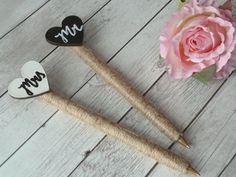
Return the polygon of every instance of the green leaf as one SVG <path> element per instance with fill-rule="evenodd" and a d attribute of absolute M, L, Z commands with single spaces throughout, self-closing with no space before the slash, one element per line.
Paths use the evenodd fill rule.
<path fill-rule="evenodd" d="M 193 74 L 193 77 L 198 80 L 205 84 L 206 84 L 211 80 L 212 80 L 214 75 L 216 71 L 216 66 L 214 65 L 211 66 L 205 69 L 198 73 Z"/>
<path fill-rule="evenodd" d="M 183 7 L 184 3 L 188 2 L 186 1 L 188 0 L 178 0 L 178 7 L 181 8 Z"/>

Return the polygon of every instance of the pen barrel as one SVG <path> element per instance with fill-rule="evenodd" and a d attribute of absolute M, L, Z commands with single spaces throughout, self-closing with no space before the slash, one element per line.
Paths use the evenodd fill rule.
<path fill-rule="evenodd" d="M 177 141 L 181 135 L 178 129 L 166 118 L 165 118 L 163 114 L 159 113 L 155 107 L 151 104 L 139 93 L 134 89 L 131 86 L 119 73 L 113 69 L 107 66 L 107 64 L 103 62 L 93 53 L 91 49 L 89 49 L 84 46 L 81 46 L 77 47 L 72 47 L 79 56 L 98 74 L 109 84 L 112 86 L 131 103 L 131 105 L 142 112 L 158 129 L 172 140 Z"/>
<path fill-rule="evenodd" d="M 122 127 L 118 124 L 112 122 L 97 114 L 87 110 L 78 104 L 68 99 L 62 97 L 52 92 L 50 92 L 40 96 L 43 100 L 52 105 L 56 107 L 60 110 L 73 116 L 74 117 L 79 119 L 97 129 L 134 148 L 146 155 L 169 167 L 179 171 L 183 173 L 187 173 L 187 169 L 190 164 L 172 152 L 161 147 L 151 142 L 144 138 L 140 137 L 126 129 Z"/>

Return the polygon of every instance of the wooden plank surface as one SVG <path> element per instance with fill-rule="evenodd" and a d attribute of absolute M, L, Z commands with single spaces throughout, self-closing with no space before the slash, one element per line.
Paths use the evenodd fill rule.
<path fill-rule="evenodd" d="M 129 11 L 132 5 L 132 2 L 126 3 L 122 3 L 119 1 L 113 1 L 110 3 L 99 12 L 94 18 L 97 18 L 96 23 L 103 22 L 102 28 L 96 28 L 97 30 L 101 30 L 102 29 L 102 33 L 105 33 L 104 37 L 105 41 L 98 43 L 96 43 L 96 36 L 90 37 L 91 44 L 98 45 L 98 48 L 104 46 L 103 52 L 104 51 L 106 55 L 110 55 L 113 56 L 111 52 L 116 53 L 120 46 L 124 45 L 144 24 L 157 13 L 156 8 L 160 8 L 166 3 L 163 1 L 158 1 L 154 7 L 149 5 L 155 1 L 150 2 L 144 1 L 140 2 L 136 7 L 137 9 L 133 11 Z M 52 78 L 51 87 L 56 90 L 65 94 L 72 95 L 78 88 L 78 84 L 84 84 L 78 82 L 78 77 L 82 77 L 79 80 L 84 81 L 87 76 L 87 72 L 80 72 L 82 71 L 86 71 L 87 66 L 83 65 L 79 60 L 72 59 L 75 57 L 70 57 L 73 53 L 67 49 L 60 48 L 60 50 L 57 50 L 50 55 L 43 63 L 46 67 L 46 71 L 48 71 L 50 80 Z M 105 50 L 110 44 L 111 38 L 110 41 L 107 36 L 115 37 L 109 34 L 118 33 L 121 29 L 123 27 L 123 35 L 120 35 L 116 42 L 112 46 L 110 50 Z M 135 23 L 130 23 L 124 26 L 120 27 L 119 22 L 126 22 L 125 17 L 134 16 L 140 16 Z M 69 88 L 65 87 L 65 83 L 60 83 L 62 76 L 65 80 L 70 82 L 66 84 L 72 86 Z M 140 15 L 138 12 L 143 8 L 147 8 L 147 16 L 144 14 Z M 9 174 L 4 170 L 10 162 L 6 162 L 2 168 L 2 174 Z M 24 135 L 20 138 L 25 138 L 30 135 L 23 129 L 20 133 Z M 117 17 L 110 20 L 104 20 L 104 17 L 111 16 L 110 14 L 117 16 Z M 22 116 L 17 117 L 19 121 L 23 119 L 27 122 L 27 117 L 23 114 Z M 5 129 L 4 135 L 12 131 L 9 125 Z M 14 148 L 11 143 L 17 146 L 18 142 L 14 141 L 12 142 L 8 141 L 9 145 Z M 95 20 L 91 19 L 87 24 L 90 25 L 94 25 Z M 119 10 L 116 8 L 118 4 L 122 4 L 124 7 Z M 26 130 L 35 129 L 36 124 L 32 124 L 32 127 L 27 127 L 29 128 Z M 49 118 L 42 116 L 42 112 L 37 115 L 41 115 L 41 116 L 44 121 Z M 53 64 L 52 72 L 50 69 L 50 63 Z M 71 76 L 75 76 L 76 82 L 73 79 L 72 81 Z M 23 126 L 17 123 L 16 127 L 21 127 Z M 8 95 L 4 95 L 3 98 L 8 98 Z M 13 120 L 10 125 L 15 125 Z M 61 76 L 56 74 L 60 71 Z M 16 138 L 20 141 L 23 141 L 18 137 Z M 66 62 L 68 67 L 64 67 Z M 16 172 L 19 176 L 20 171 Z M 114 31 L 114 28 L 117 29 L 117 32 Z M 69 59 L 66 61 L 63 59 L 65 58 Z M 51 77 L 51 71 L 54 76 Z M 60 79 L 53 80 L 56 77 Z M 20 168 L 19 170 L 24 170 L 24 168 Z M 12 172 L 10 169 L 9 176 Z M 73 70 L 73 73 L 69 72 L 69 71 Z M 24 110 L 24 106 L 20 108 Z M 98 31 L 94 34 L 99 34 Z M 105 14 L 110 13 L 109 16 Z M 35 164 L 37 168 L 38 163 Z M 34 164 L 30 163 L 33 167 Z M 90 29 L 95 29 L 91 27 L 90 27 Z M 87 41 L 88 45 L 90 41 Z M 30 153 L 27 150 L 26 153 Z M 116 24 L 117 28 L 114 27 Z M 66 80 L 66 75 L 68 77 Z M 152 14 L 149 13 L 152 11 Z M 112 39 L 114 41 L 116 39 Z M 64 91 L 68 91 L 67 93 Z M 97 139 L 95 136 L 95 140 Z M 162 6 L 159 5 L 162 4 Z M 87 28 L 87 26 L 84 27 Z M 110 27 L 113 26 L 113 28 Z M 64 55 L 61 54 L 64 53 Z M 52 112 L 52 110 L 49 111 Z M 50 145 L 50 143 L 47 144 Z"/>
<path fill-rule="evenodd" d="M 236 174 L 236 167 L 235 169 L 236 163 L 236 159 L 234 154 L 234 157 L 232 159 L 226 167 L 219 176 L 220 177 L 230 177 L 233 175 L 231 174 Z"/>
<path fill-rule="evenodd" d="M 4 94 L 1 98 L 1 104 L 3 104 L 5 109 L 1 109 L 1 115 L 0 124 L 2 125 L 0 131 L 1 133 L 0 144 L 5 145 L 0 147 L 0 164 L 2 163 L 22 144 L 48 119 L 55 113 L 55 109 L 46 107 L 45 105 L 40 106 L 38 103 L 33 100 L 13 100 L 8 94 Z M 11 34 L 16 32 L 17 30 L 19 35 L 14 36 L 8 35 L 0 41 L 0 45 L 5 46 L 12 44 L 12 47 L 17 47 L 14 49 L 19 49 L 12 52 L 11 48 L 6 47 L 4 54 L 12 59 L 1 57 L 1 62 L 5 62 L 4 67 L 0 67 L 1 74 L 0 79 L 2 79 L 2 84 L 0 87 L 2 88 L 2 93 L 6 91 L 7 87 L 2 87 L 3 84 L 9 84 L 8 79 L 11 80 L 15 77 L 10 75 L 12 74 L 19 77 L 21 65 L 30 58 L 30 60 L 34 59 L 41 60 L 42 58 L 32 57 L 38 54 L 43 56 L 47 56 L 49 51 L 56 47 L 47 44 L 43 36 L 46 30 L 46 26 L 41 26 L 44 30 L 38 31 L 37 26 L 29 28 L 28 25 L 35 25 L 35 20 L 31 19 L 34 18 L 41 19 L 38 17 L 44 18 L 44 14 L 52 13 L 52 6 L 59 11 L 62 11 L 63 6 L 59 5 L 66 2 L 65 1 L 52 1 L 39 10 L 36 14 L 23 23 L 17 28 L 12 31 Z M 52 70 L 55 63 L 60 64 L 60 58 L 62 66 L 57 68 L 59 69 L 54 71 L 54 78 L 60 78 L 67 72 L 69 77 L 74 73 L 61 71 L 61 68 L 68 69 L 72 68 L 64 67 L 66 63 L 67 67 L 70 63 L 63 59 L 60 51 L 59 53 L 53 53 L 50 57 L 55 59 L 53 61 L 45 60 L 49 62 L 45 68 L 49 75 L 49 80 L 52 80 L 49 68 Z M 84 14 L 81 16 L 85 19 L 91 16 L 105 4 L 109 1 L 104 1 L 97 2 L 100 4 L 94 3 L 98 1 L 90 1 L 90 5 L 84 1 L 75 2 L 77 5 L 82 7 L 80 12 Z M 20 38 L 27 38 L 28 36 L 27 32 L 31 31 L 32 38 L 28 39 L 28 44 L 25 40 L 22 45 L 14 43 L 16 36 Z M 42 42 L 36 43 L 40 49 L 43 48 L 46 50 L 33 50 L 35 49 L 29 46 L 36 41 L 34 40 L 38 40 Z M 54 84 L 51 81 L 50 86 L 56 85 L 60 88 L 69 89 L 64 85 L 67 83 L 58 82 L 58 84 Z M 69 86 L 73 83 L 80 84 L 83 80 L 76 82 L 70 79 L 66 79 L 70 81 Z M 77 71 L 80 71 L 86 75 L 86 71 L 78 68 Z M 34 31 L 40 32 L 41 40 L 40 37 Z M 28 109 L 29 106 L 35 107 L 35 109 Z M 71 56 L 73 55 L 70 51 L 66 52 Z M 71 13 L 76 10 L 71 7 Z M 9 136 L 7 142 L 4 137 Z M 29 51 L 27 52 L 22 52 L 22 49 Z M 31 114 L 35 114 L 36 116 L 32 118 Z M 77 88 L 70 86 L 76 91 Z M 4 81 L 4 76 L 8 76 L 6 78 Z M 70 64 L 74 66 L 79 66 L 77 65 Z M 47 20 L 40 19 L 47 22 Z M 45 53 L 43 55 L 39 52 Z M 17 70 L 18 72 L 11 72 Z M 43 111 L 40 110 L 45 107 Z M 15 52 L 17 55 L 12 54 Z M 59 80 L 55 80 L 56 83 Z M 36 112 L 38 108 L 39 112 Z M 16 134 L 13 132 L 19 132 Z M 49 25 L 48 23 L 44 25 Z"/>
<path fill-rule="evenodd" d="M 6 67 L 0 67 L 0 74 L 1 72 L 0 79 L 1 84 L 0 87 L 0 95 L 6 92 L 7 86 L 12 79 L 19 75 L 19 73 L 11 71 L 18 71 L 22 65 L 24 63 L 29 60 L 33 60 L 39 61 L 43 59 L 53 51 L 56 47 L 47 43 L 45 39 L 45 33 L 48 29 L 54 25 L 60 24 L 62 19 L 66 16 L 73 14 L 79 16 L 85 21 L 89 19 L 95 13 L 110 0 L 95 1 L 97 0 L 88 1 L 84 0 L 77 0 L 72 3 L 67 4 L 65 0 L 52 0 L 39 10 L 23 23 L 16 28 L 8 35 L 3 38 L 0 42 L 0 48 L 2 49 L 0 52 L 0 62 L 1 66 L 8 66 Z M 87 35 L 91 35 L 90 31 L 91 33 L 98 28 L 88 28 Z"/>
<path fill-rule="evenodd" d="M 0 20 L 1 24 L 0 33 L 0 38 L 1 38 L 8 33 L 14 28 L 18 25 L 24 20 L 28 18 L 30 15 L 34 13 L 47 3 L 50 0 L 36 0 L 38 1 L 30 0 L 23 0 L 19 1 L 13 0 L 1 0 L 0 3 L 1 3 L 0 8 Z"/>
<path fill-rule="evenodd" d="M 236 110 L 236 93 L 232 90 L 236 85 L 236 77 L 231 77 L 222 88 L 216 95 L 209 104 L 185 132 L 189 139 L 194 143 L 191 150 L 182 149 L 178 146 L 174 146 L 173 150 L 179 154 L 184 156 L 188 159 L 193 162 L 194 166 L 197 166 L 200 171 L 202 177 L 214 177 L 219 175 L 224 168 L 229 162 L 235 154 L 236 152 L 235 144 L 236 140 L 235 132 L 236 128 Z M 152 177 L 159 176 L 157 177 L 164 176 L 185 176 L 175 172 L 166 170 L 167 169 L 162 166 L 155 169 L 150 176 Z"/>
<path fill-rule="evenodd" d="M 120 0 L 87 1 L 83 0 L 79 1 L 51 0 L 24 21 L 23 14 L 21 19 L 15 20 L 20 24 L 16 28 L 9 26 L 10 33 L 0 40 L 0 65 L 8 67 L 0 67 L 0 91 L 1 95 L 0 101 L 0 176 L 12 177 L 43 176 L 48 177 L 63 176 L 102 176 L 106 177 L 111 176 L 165 177 L 186 176 L 172 170 L 139 153 L 134 150 L 73 118 L 35 99 L 25 100 L 14 100 L 6 94 L 6 87 L 10 80 L 19 75 L 17 72 L 23 63 L 33 57 L 36 61 L 41 61 L 48 75 L 52 89 L 68 97 L 73 95 L 73 100 L 81 103 L 91 109 L 104 115 L 137 133 L 165 147 L 169 147 L 173 143 L 153 127 L 148 121 L 114 90 L 106 84 L 68 48 L 56 48 L 46 43 L 43 37 L 47 28 L 58 23 L 67 15 L 73 14 L 80 15 L 85 22 L 85 35 L 86 44 L 92 48 L 107 62 L 110 58 L 109 65 L 122 73 L 130 82 L 136 88 L 149 99 L 183 131 L 192 144 L 192 148 L 187 150 L 175 144 L 171 149 L 194 163 L 204 177 L 233 176 L 235 172 L 235 127 L 236 123 L 235 106 L 236 95 L 234 91 L 236 80 L 234 74 L 225 82 L 221 81 L 213 82 L 205 85 L 194 79 L 189 79 L 185 81 L 175 81 L 168 77 L 162 68 L 158 68 L 159 42 L 159 37 L 162 27 L 173 11 L 177 10 L 176 2 L 167 3 L 166 1 L 145 0 L 139 1 L 132 0 L 128 1 Z"/>

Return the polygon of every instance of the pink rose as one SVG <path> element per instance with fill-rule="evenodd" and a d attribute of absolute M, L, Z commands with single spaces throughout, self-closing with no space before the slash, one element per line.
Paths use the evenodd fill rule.
<path fill-rule="evenodd" d="M 217 8 L 215 0 L 206 0 L 200 3 L 196 0 L 193 1 L 184 5 L 180 12 L 175 13 L 165 27 L 160 37 L 161 44 L 160 45 L 160 53 L 162 58 L 164 58 L 169 74 L 176 79 L 186 78 L 190 77 L 193 73 L 200 72 L 204 69 L 215 64 L 216 69 L 215 76 L 218 79 L 226 77 L 236 68 L 236 21 L 232 16 L 232 6 L 231 1 L 228 1 L 223 5 Z"/>

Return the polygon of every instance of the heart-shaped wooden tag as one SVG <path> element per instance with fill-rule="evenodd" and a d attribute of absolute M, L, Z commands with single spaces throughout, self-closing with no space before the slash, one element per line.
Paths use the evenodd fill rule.
<path fill-rule="evenodd" d="M 23 78 L 18 78 L 14 80 L 9 84 L 8 91 L 11 96 L 15 98 L 27 98 L 42 94 L 43 93 L 47 92 L 50 90 L 49 87 L 47 77 L 45 72 L 41 64 L 35 61 L 30 61 L 26 63 L 25 63 L 21 69 L 21 74 Z"/>
<path fill-rule="evenodd" d="M 45 36 L 47 41 L 52 44 L 54 45 L 65 46 L 77 46 L 82 45 L 83 39 L 83 23 L 81 19 L 79 17 L 75 16 L 67 16 L 62 22 L 62 27 L 53 27 L 51 28 L 47 31 Z"/>

